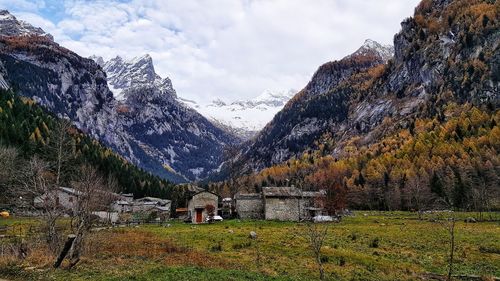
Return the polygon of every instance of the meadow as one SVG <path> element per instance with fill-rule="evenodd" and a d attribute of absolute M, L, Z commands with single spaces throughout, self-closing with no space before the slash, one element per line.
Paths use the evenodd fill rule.
<path fill-rule="evenodd" d="M 250 221 L 230 220 L 213 224 L 195 225 L 173 222 L 163 225 L 144 225 L 103 229 L 93 232 L 87 245 L 84 258 L 75 269 L 52 269 L 51 265 L 56 258 L 40 243 L 31 245 L 27 258 L 21 259 L 5 254 L 6 243 L 13 243 L 12 239 L 24 239 L 17 236 L 30 232 L 38 223 L 35 219 L 9 218 L 0 221 L 0 226 L 10 225 L 8 236 L 16 238 L 1 238 L 2 251 L 0 258 L 0 277 L 9 280 L 319 280 L 318 268 L 307 241 L 307 227 L 301 223 L 266 221 Z M 449 249 L 449 236 L 441 224 L 435 221 L 433 214 L 425 215 L 421 221 L 415 213 L 401 212 L 367 212 L 359 211 L 352 217 L 346 217 L 339 223 L 322 224 L 321 227 L 328 227 L 328 234 L 321 252 L 327 280 L 434 280 L 446 274 Z M 493 221 L 472 223 L 464 222 L 465 218 L 476 215 L 468 213 L 455 214 L 459 220 L 456 225 L 456 250 L 454 276 L 470 276 L 474 278 L 457 277 L 457 280 L 493 280 L 500 275 L 500 213 L 485 214 Z M 251 239 L 248 234 L 252 231 L 257 232 L 257 239 Z"/>

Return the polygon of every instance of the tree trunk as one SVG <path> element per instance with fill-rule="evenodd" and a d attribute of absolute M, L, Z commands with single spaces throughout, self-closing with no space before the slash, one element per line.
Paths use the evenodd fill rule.
<path fill-rule="evenodd" d="M 71 234 L 72 235 L 68 235 L 67 240 L 62 250 L 55 263 L 54 264 L 54 268 L 56 268 L 60 267 L 61 264 L 64 259 L 71 248 L 76 237 L 75 235 Z"/>
<path fill-rule="evenodd" d="M 450 250 L 449 265 L 448 276 L 447 280 L 450 281 L 452 280 L 453 266 L 454 260 L 455 240 L 454 230 L 455 226 L 455 222 L 454 219 L 451 223 L 450 228 Z"/>
<path fill-rule="evenodd" d="M 320 276 L 320 280 L 325 280 L 324 275 L 324 271 L 321 259 L 321 254 L 320 254 L 318 255 L 317 256 L 317 261 L 319 269 Z"/>

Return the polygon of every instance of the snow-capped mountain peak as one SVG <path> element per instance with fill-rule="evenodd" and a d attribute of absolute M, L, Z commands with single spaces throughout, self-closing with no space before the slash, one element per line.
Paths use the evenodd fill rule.
<path fill-rule="evenodd" d="M 269 90 L 265 90 L 263 93 L 251 100 L 253 103 L 258 105 L 263 104 L 270 105 L 268 106 L 280 107 L 284 106 L 296 93 L 297 91 L 292 89 L 291 90 L 274 92 Z"/>
<path fill-rule="evenodd" d="M 203 115 L 213 120 L 215 124 L 234 129 L 233 131 L 243 138 L 249 138 L 264 127 L 274 116 L 294 95 L 297 91 L 293 90 L 283 91 L 274 91 L 266 90 L 256 97 L 248 100 L 240 100 L 229 102 L 218 98 L 207 104 L 201 104 L 191 101 L 182 100 L 185 104 L 194 108 Z"/>
<path fill-rule="evenodd" d="M 91 56 L 90 59 L 92 59 L 101 66 L 107 75 L 108 84 L 116 99 L 119 100 L 123 100 L 127 98 L 126 89 L 149 86 L 153 86 L 160 90 L 159 93 L 169 98 L 176 98 L 176 93 L 169 78 L 161 78 L 155 71 L 152 57 L 148 53 L 128 60 L 118 56 L 107 61 L 104 61 L 101 57 Z"/>
<path fill-rule="evenodd" d="M 6 10 L 0 10 L 0 35 L 5 36 L 32 36 L 32 35 L 48 37 L 53 42 L 53 37 L 42 29 L 38 27 L 35 27 L 25 21 L 19 20 L 11 14 Z"/>
<path fill-rule="evenodd" d="M 394 47 L 391 45 L 384 45 L 370 39 L 366 39 L 362 46 L 355 52 L 351 55 L 350 54 L 351 58 L 353 56 L 364 55 L 369 52 L 374 53 L 382 58 L 382 60 L 386 61 L 393 57 L 394 53 Z"/>

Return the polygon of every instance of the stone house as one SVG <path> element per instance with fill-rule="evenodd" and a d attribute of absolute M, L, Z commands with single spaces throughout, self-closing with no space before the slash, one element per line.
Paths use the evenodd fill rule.
<path fill-rule="evenodd" d="M 187 206 L 188 212 L 188 216 L 192 223 L 201 223 L 205 222 L 209 215 L 207 208 L 208 205 L 212 205 L 214 209 L 214 214 L 217 215 L 218 211 L 218 205 L 219 197 L 217 194 L 207 191 L 200 191 L 193 194 L 189 200 Z"/>
<path fill-rule="evenodd" d="M 162 199 L 153 197 L 146 197 L 135 200 L 133 198 L 133 194 L 120 194 L 104 191 L 98 191 L 103 196 L 109 199 L 111 203 L 104 205 L 93 212 L 96 215 L 101 218 L 112 221 L 116 221 L 119 214 L 128 213 L 146 213 L 156 212 L 158 216 L 166 219 L 170 217 L 171 200 Z M 34 206 L 41 209 L 45 203 L 50 201 L 54 201 L 69 214 L 77 207 L 78 197 L 80 196 L 80 192 L 72 188 L 64 187 L 60 187 L 49 193 L 41 195 L 34 198 Z"/>
<path fill-rule="evenodd" d="M 241 194 L 239 193 L 235 195 L 235 202 L 236 212 L 240 218 L 245 219 L 264 219 L 264 202 L 262 198 L 262 193 Z"/>
<path fill-rule="evenodd" d="M 34 198 L 34 204 L 36 208 L 42 207 L 47 200 L 55 200 L 56 203 L 64 209 L 70 211 L 76 208 L 77 200 L 79 195 L 79 192 L 72 188 L 64 187 L 60 187 L 48 193 L 38 196 Z"/>
<path fill-rule="evenodd" d="M 324 208 L 323 203 L 327 193 L 323 191 L 303 191 L 294 187 L 263 187 L 261 193 L 247 194 L 237 194 L 235 198 L 236 204 L 236 210 L 240 218 L 245 219 L 259 219 L 289 221 L 297 221 L 308 220 L 315 216 L 324 214 Z"/>
<path fill-rule="evenodd" d="M 133 203 L 123 200 L 118 200 L 114 202 L 113 202 L 111 206 L 111 209 L 116 212 L 121 213 L 127 213 L 132 212 Z"/>
<path fill-rule="evenodd" d="M 132 212 L 140 212 L 149 211 L 156 208 L 157 207 L 163 207 L 162 209 L 166 208 L 170 209 L 171 204 L 171 200 L 162 199 L 153 197 L 142 197 L 144 198 L 137 199 L 132 202 Z"/>

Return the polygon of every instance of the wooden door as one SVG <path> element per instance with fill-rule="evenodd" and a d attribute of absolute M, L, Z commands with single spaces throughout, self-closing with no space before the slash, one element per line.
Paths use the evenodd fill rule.
<path fill-rule="evenodd" d="M 201 223 L 202 221 L 202 211 L 201 209 L 197 209 L 196 212 L 196 223 Z"/>

